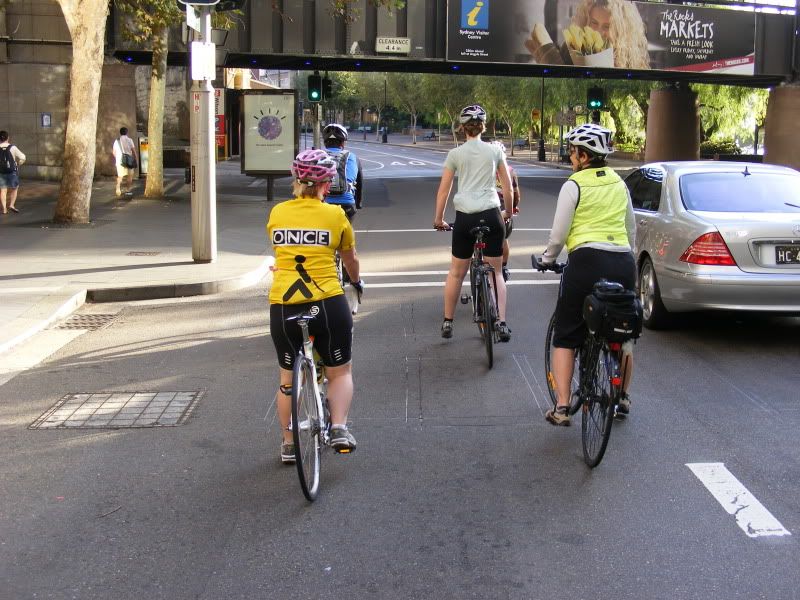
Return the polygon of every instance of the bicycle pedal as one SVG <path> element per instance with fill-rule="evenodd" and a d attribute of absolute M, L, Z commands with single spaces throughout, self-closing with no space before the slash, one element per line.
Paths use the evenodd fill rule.
<path fill-rule="evenodd" d="M 460 300 L 462 304 L 467 304 L 470 302 L 471 298 L 471 296 L 465 295 L 461 295 Z"/>

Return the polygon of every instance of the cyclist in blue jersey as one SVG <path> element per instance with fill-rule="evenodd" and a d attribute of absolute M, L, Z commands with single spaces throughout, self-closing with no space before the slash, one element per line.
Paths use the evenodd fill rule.
<path fill-rule="evenodd" d="M 325 202 L 341 206 L 351 224 L 357 209 L 362 208 L 362 171 L 360 162 L 354 152 L 344 149 L 348 138 L 347 130 L 341 125 L 336 123 L 330 123 L 322 129 L 325 150 L 337 164 L 337 174 L 331 184 L 331 189 L 325 197 Z"/>

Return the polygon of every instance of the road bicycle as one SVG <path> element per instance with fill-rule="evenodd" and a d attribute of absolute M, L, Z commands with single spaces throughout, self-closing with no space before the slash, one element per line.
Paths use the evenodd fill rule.
<path fill-rule="evenodd" d="M 575 354 L 575 366 L 570 387 L 570 400 L 568 413 L 571 417 L 581 409 L 581 426 L 583 455 L 585 463 L 592 468 L 599 465 L 606 451 L 618 405 L 623 393 L 623 383 L 625 379 L 623 342 L 609 339 L 605 332 L 609 330 L 603 326 L 587 327 L 587 335 Z M 549 321 L 545 342 L 545 371 L 548 393 L 553 406 L 557 405 L 556 383 L 552 368 L 553 337 L 556 317 L 555 311 Z M 543 264 L 536 261 L 536 257 L 532 256 L 533 268 L 540 271 L 550 270 L 560 274 L 564 267 L 564 263 Z M 616 293 L 629 292 L 617 283 L 600 280 L 597 284 Z M 633 338 L 641 331 L 641 318 L 637 328 L 635 323 L 625 332 Z M 584 314 L 586 318 L 587 303 L 584 303 Z"/>
<path fill-rule="evenodd" d="M 473 315 L 473 320 L 477 325 L 485 346 L 489 368 L 493 368 L 493 344 L 499 342 L 499 337 L 496 328 L 498 317 L 496 283 L 496 274 L 494 268 L 484 261 L 483 251 L 487 244 L 482 239 L 491 229 L 483 224 L 485 221 L 481 220 L 479 225 L 470 230 L 470 234 L 475 236 L 474 248 L 469 268 L 470 286 L 470 295 L 461 294 L 461 303 L 466 304 L 472 301 Z"/>
<path fill-rule="evenodd" d="M 288 317 L 286 321 L 296 321 L 302 332 L 303 342 L 293 365 L 291 405 L 291 428 L 295 451 L 295 459 L 298 475 L 303 493 L 310 502 L 315 500 L 319 490 L 322 451 L 330 445 L 330 417 L 327 398 L 327 381 L 325 377 L 324 366 L 313 348 L 313 341 L 308 332 L 308 324 L 315 316 L 309 313 Z"/>

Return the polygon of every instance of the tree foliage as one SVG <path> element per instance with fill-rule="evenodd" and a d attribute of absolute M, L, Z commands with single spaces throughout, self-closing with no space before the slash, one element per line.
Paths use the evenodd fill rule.
<path fill-rule="evenodd" d="M 741 142 L 753 140 L 755 128 L 764 126 L 769 90 L 754 89 L 735 86 L 724 86 L 705 84 L 692 84 L 692 89 L 697 93 L 703 140 L 737 139 Z"/>
<path fill-rule="evenodd" d="M 416 144 L 416 128 L 418 116 L 427 108 L 430 103 L 428 98 L 419 84 L 419 76 L 415 74 L 401 72 L 388 74 L 388 83 L 391 96 L 392 102 L 400 107 L 409 114 L 412 134 L 412 142 Z"/>

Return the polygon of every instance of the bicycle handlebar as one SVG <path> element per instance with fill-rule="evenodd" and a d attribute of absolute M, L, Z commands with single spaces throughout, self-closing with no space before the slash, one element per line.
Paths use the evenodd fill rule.
<path fill-rule="evenodd" d="M 531 260 L 533 268 L 538 271 L 541 272 L 551 271 L 559 274 L 563 272 L 566 263 L 552 262 L 554 263 L 544 263 L 541 258 L 535 255 L 531 255 Z"/>

